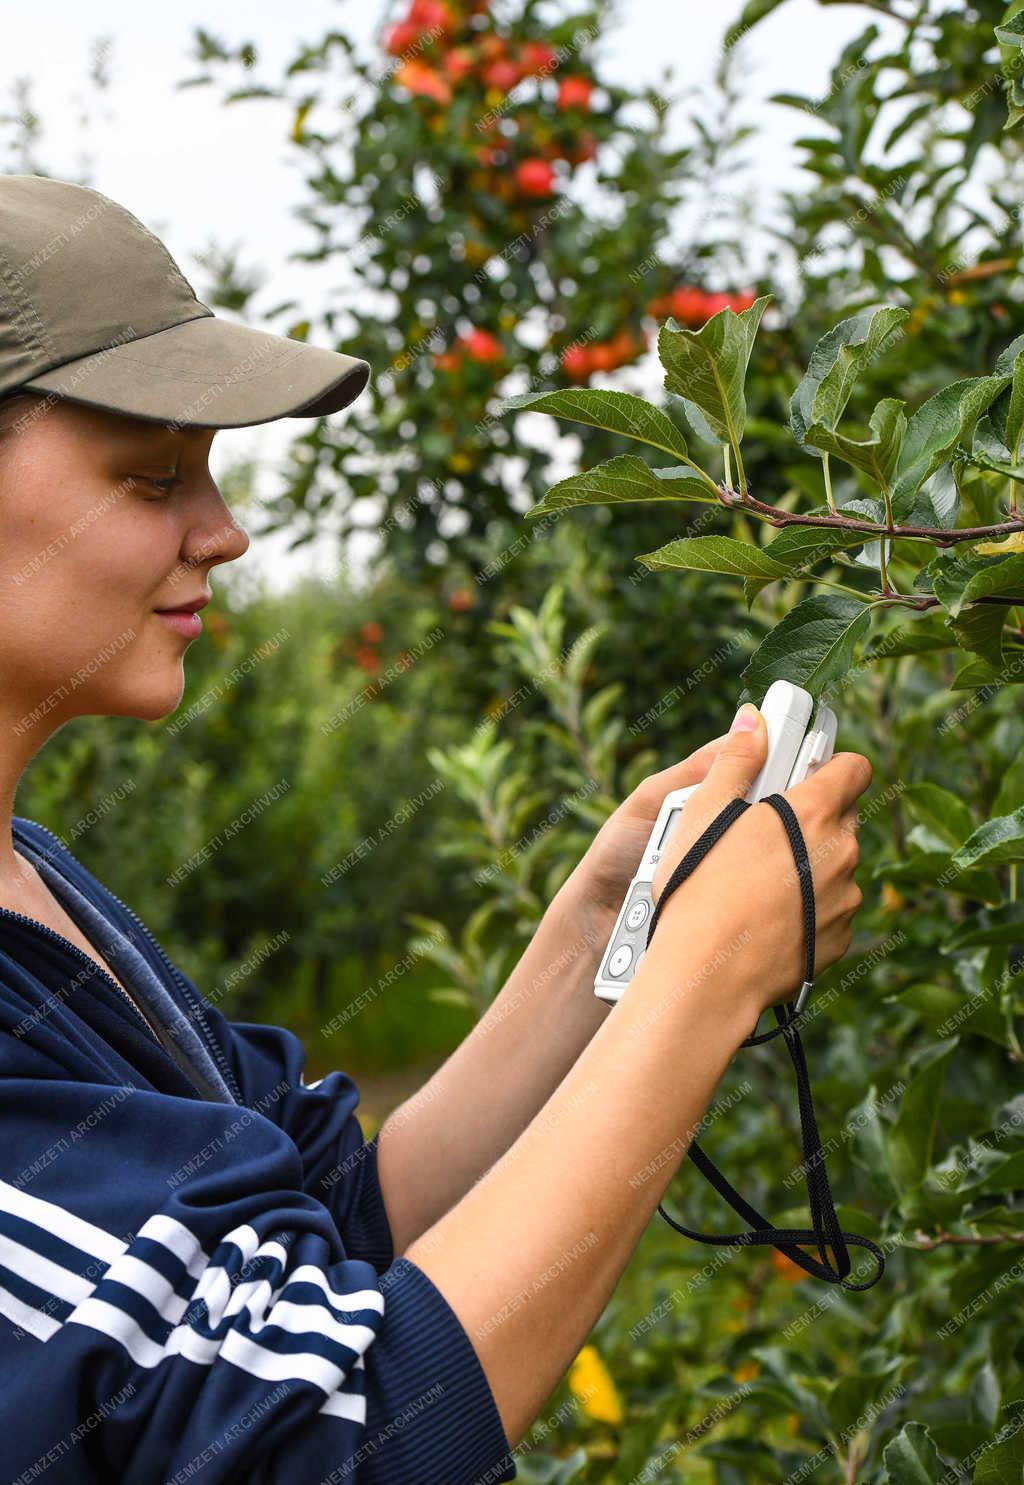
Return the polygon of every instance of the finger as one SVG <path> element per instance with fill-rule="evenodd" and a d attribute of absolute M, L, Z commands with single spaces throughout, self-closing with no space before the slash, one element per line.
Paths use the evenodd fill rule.
<path fill-rule="evenodd" d="M 718 749 L 714 760 L 692 802 L 699 802 L 699 809 L 702 815 L 709 811 L 717 812 L 731 800 L 745 797 L 763 765 L 767 754 L 767 726 L 763 715 L 759 709 L 751 705 L 745 714 L 755 722 L 752 729 L 737 730 L 735 723 L 747 709 L 741 707 L 734 722 L 734 728 L 728 733 Z"/>
<path fill-rule="evenodd" d="M 859 831 L 862 821 L 860 812 L 858 808 L 854 808 L 845 812 L 840 818 L 840 824 L 841 828 L 855 834 Z"/>
<path fill-rule="evenodd" d="M 658 783 L 664 793 L 700 782 L 704 779 L 728 734 L 722 734 L 704 744 L 687 757 L 651 775 Z"/>
<path fill-rule="evenodd" d="M 873 775 L 872 765 L 864 755 L 848 751 L 835 754 L 809 778 L 793 788 L 825 797 L 833 809 L 841 815 L 855 807 L 857 801 L 870 785 Z"/>

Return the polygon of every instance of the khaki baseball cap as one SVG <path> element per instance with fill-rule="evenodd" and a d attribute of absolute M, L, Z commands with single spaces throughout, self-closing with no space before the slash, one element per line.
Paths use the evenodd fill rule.
<path fill-rule="evenodd" d="M 371 369 L 366 361 L 222 319 L 200 300 L 161 241 L 124 207 L 90 187 L 37 175 L 0 175 L 0 397 L 23 391 L 37 392 L 137 418 L 180 427 L 226 428 L 256 425 L 284 417 L 318 417 L 344 409 L 366 387 Z"/>

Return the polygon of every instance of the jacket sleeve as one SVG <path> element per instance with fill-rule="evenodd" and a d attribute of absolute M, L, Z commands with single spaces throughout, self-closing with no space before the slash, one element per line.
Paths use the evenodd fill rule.
<path fill-rule="evenodd" d="M 298 1150 L 303 1169 L 303 1188 L 329 1208 L 350 1255 L 364 1259 L 382 1273 L 394 1260 L 392 1235 L 378 1177 L 376 1135 L 367 1142 L 355 1112 L 360 1096 L 356 1083 L 345 1072 L 333 1071 L 309 1085 L 303 1080 L 307 1053 L 299 1037 L 286 1028 L 269 1024 L 229 1021 L 221 1017 L 215 1020 L 247 1107 L 256 1108 L 289 1135 Z"/>
<path fill-rule="evenodd" d="M 368 1260 L 348 1253 L 331 1208 L 304 1187 L 306 1160 L 285 1130 L 259 1111 L 126 1086 L 27 1074 L 7 1036 L 0 1040 L 0 1456 L 4 1480 L 24 1485 L 56 1463 L 50 1478 L 77 1485 L 114 1478 L 126 1485 L 183 1485 L 197 1475 L 208 1485 L 475 1485 L 517 1478 L 499 1415 L 473 1345 L 444 1297 L 416 1265 L 401 1257 L 379 1274 Z"/>

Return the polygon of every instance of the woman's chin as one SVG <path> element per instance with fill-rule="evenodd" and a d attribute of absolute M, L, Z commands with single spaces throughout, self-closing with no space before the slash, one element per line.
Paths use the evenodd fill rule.
<path fill-rule="evenodd" d="M 148 685 L 126 692 L 117 698 L 111 697 L 105 709 L 106 714 L 128 716 L 144 721 L 158 721 L 173 713 L 180 705 L 184 691 L 185 681 L 183 669 L 179 666 L 176 674 L 165 677 L 163 685 L 158 685 L 154 677 L 150 677 Z"/>

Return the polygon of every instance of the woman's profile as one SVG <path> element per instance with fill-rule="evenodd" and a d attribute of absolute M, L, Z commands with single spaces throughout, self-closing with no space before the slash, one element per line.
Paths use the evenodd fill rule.
<path fill-rule="evenodd" d="M 645 780 L 609 819 L 555 899 L 503 991 L 446 1064 L 367 1141 L 355 1113 L 359 1089 L 340 1069 L 306 1085 L 304 1047 L 287 1027 L 231 1021 L 207 1002 L 121 897 L 130 883 L 99 883 L 52 830 L 15 813 L 17 783 L 49 737 L 78 715 L 163 719 L 177 708 L 217 566 L 242 558 L 250 545 L 208 470 L 217 430 L 342 412 L 368 383 L 365 361 L 222 320 L 200 301 L 162 243 L 126 209 L 94 189 L 42 176 L 0 175 L 0 1308 L 0 1462 L 5 1480 L 87 1482 L 261 1481 L 269 1485 L 486 1485 L 516 1477 L 514 1451 L 592 1329 L 662 1196 L 733 1054 L 765 1008 L 787 998 L 802 978 L 802 918 L 788 841 L 773 811 L 749 809 L 672 901 L 628 992 L 612 1012 L 591 994 L 595 966 L 665 792 L 701 782 L 672 841 L 673 859 L 758 772 L 767 747 L 762 716 L 748 706 L 728 734 Z M 788 793 L 814 861 L 818 970 L 843 956 L 858 906 L 856 804 L 872 777 L 866 759 L 846 752 Z"/>

